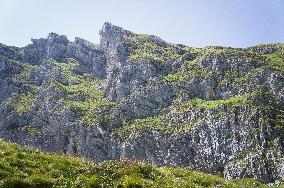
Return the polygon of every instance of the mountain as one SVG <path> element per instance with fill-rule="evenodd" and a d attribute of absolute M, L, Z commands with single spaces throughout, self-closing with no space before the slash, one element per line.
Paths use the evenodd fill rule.
<path fill-rule="evenodd" d="M 213 174 L 218 174 L 227 179 L 242 178 L 256 178 L 266 182 L 282 181 L 284 177 L 283 139 L 284 127 L 284 44 L 259 45 L 247 48 L 211 47 L 199 48 L 189 47 L 184 45 L 168 43 L 156 36 L 143 34 L 136 34 L 106 22 L 100 32 L 101 39 L 99 46 L 78 37 L 72 42 L 62 35 L 51 33 L 44 39 L 31 39 L 33 43 L 21 48 L 0 44 L 0 138 L 12 142 L 46 151 L 78 156 L 98 162 L 109 160 L 135 160 L 160 165 L 178 166 Z"/>

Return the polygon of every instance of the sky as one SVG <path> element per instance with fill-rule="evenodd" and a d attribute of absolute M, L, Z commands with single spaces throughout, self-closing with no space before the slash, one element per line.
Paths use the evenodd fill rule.
<path fill-rule="evenodd" d="M 156 35 L 169 42 L 184 44 L 195 47 L 215 46 L 247 47 L 260 44 L 284 42 L 284 0 L 0 0 L 0 42 L 9 45 L 22 47 L 30 43 L 30 38 L 46 38 L 50 32 L 66 35 L 68 39 L 73 41 L 76 36 L 90 41 L 99 44 L 99 31 L 105 22 L 110 22 L 114 24 L 137 33 L 151 34 Z"/>

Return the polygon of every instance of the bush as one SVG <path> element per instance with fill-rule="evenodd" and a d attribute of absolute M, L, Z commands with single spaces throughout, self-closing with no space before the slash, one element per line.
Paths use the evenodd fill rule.
<path fill-rule="evenodd" d="M 48 177 L 36 174 L 37 175 L 32 175 L 29 179 L 29 181 L 32 186 L 32 187 L 45 188 L 49 188 L 53 187 L 54 183 L 55 185 L 54 179 L 52 179 Z"/>
<path fill-rule="evenodd" d="M 89 188 L 98 188 L 102 187 L 101 184 L 97 178 L 98 177 L 93 176 L 93 177 L 88 178 L 86 182 L 86 186 L 84 187 Z"/>
<path fill-rule="evenodd" d="M 5 180 L 2 184 L 2 185 L 0 184 L 1 187 L 4 188 L 29 188 L 33 186 L 28 182 L 20 178 L 9 178 Z"/>
<path fill-rule="evenodd" d="M 133 188 L 140 188 L 145 187 L 144 184 L 143 180 L 137 176 L 135 175 L 130 175 L 128 176 L 127 176 L 123 179 L 121 185 L 120 183 L 120 187 Z"/>
<path fill-rule="evenodd" d="M 143 178 L 148 179 L 154 180 L 158 178 L 157 177 L 161 174 L 159 171 L 149 164 L 145 164 L 138 166 L 138 172 L 143 175 Z"/>

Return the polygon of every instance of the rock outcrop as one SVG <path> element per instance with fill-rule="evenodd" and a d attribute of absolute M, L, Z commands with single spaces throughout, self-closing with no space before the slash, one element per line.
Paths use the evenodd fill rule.
<path fill-rule="evenodd" d="M 242 49 L 216 47 L 196 48 L 168 43 L 155 36 L 136 34 L 106 22 L 100 33 L 101 39 L 100 44 L 96 45 L 77 37 L 73 43 L 64 36 L 52 33 L 45 39 L 32 39 L 32 43 L 23 48 L 11 47 L 0 44 L 0 137 L 27 146 L 35 147 L 39 149 L 83 157 L 97 161 L 103 161 L 113 159 L 133 159 L 161 165 L 183 166 L 215 174 L 221 174 L 227 179 L 251 177 L 260 179 L 266 182 L 271 182 L 284 179 L 283 141 L 284 129 L 284 44 L 261 45 Z"/>

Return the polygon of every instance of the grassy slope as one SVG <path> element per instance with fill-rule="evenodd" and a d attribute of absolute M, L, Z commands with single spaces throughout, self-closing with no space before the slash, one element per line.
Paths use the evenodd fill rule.
<path fill-rule="evenodd" d="M 219 177 L 205 174 L 198 172 L 190 171 L 183 168 L 171 167 L 159 167 L 143 163 L 132 161 L 109 161 L 104 163 L 96 164 L 82 159 L 69 157 L 61 155 L 41 152 L 33 149 L 28 149 L 0 140 L 0 187 L 15 187 L 19 188 L 24 187 L 100 187 L 104 184 L 104 187 L 217 187 L 239 187 L 243 188 L 248 187 L 268 187 L 257 180 L 250 179 L 234 180 L 225 180 Z"/>

